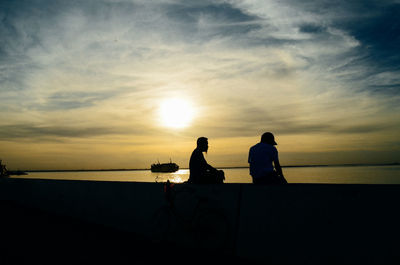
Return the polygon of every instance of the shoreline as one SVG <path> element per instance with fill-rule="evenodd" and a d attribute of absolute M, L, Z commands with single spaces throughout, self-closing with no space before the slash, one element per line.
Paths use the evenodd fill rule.
<path fill-rule="evenodd" d="M 295 168 L 318 167 L 352 167 L 375 166 L 400 166 L 400 162 L 395 162 L 393 163 L 389 163 L 367 164 L 359 163 L 349 164 L 334 164 L 328 165 L 330 164 L 312 165 L 282 165 L 282 168 Z M 143 171 L 150 170 L 150 168 L 146 168 L 136 169 L 132 168 L 134 169 L 71 169 L 49 170 L 45 169 L 41 170 L 21 170 L 19 171 L 28 172 L 96 172 L 119 171 Z M 243 169 L 250 168 L 247 166 L 239 166 L 237 167 L 218 167 L 216 168 L 223 169 Z M 188 168 L 179 168 L 184 170 L 188 170 Z"/>

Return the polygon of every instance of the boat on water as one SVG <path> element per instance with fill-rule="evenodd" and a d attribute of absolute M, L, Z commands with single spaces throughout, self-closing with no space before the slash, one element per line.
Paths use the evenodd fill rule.
<path fill-rule="evenodd" d="M 9 171 L 6 167 L 6 165 L 2 164 L 2 160 L 0 158 L 0 177 L 9 177 L 11 175 L 27 175 L 27 173 L 23 171 L 17 170 L 19 171 Z"/>
<path fill-rule="evenodd" d="M 8 171 L 6 167 L 6 165 L 2 164 L 2 160 L 0 160 L 0 177 L 8 177 L 9 175 Z"/>
<path fill-rule="evenodd" d="M 160 162 L 152 164 L 151 167 L 151 171 L 154 172 L 174 172 L 178 170 L 179 170 L 179 166 L 175 163 L 172 163 L 171 159 L 169 163 L 160 163 Z"/>

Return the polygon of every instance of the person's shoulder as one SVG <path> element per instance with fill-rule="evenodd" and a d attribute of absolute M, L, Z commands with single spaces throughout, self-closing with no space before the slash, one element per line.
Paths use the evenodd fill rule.
<path fill-rule="evenodd" d="M 258 148 L 260 144 L 261 143 L 258 143 L 254 145 L 249 148 L 250 152 L 251 151 Z"/>
<path fill-rule="evenodd" d="M 198 150 L 196 149 L 195 148 L 192 152 L 191 157 L 196 156 L 198 154 Z"/>
<path fill-rule="evenodd" d="M 260 142 L 256 144 L 251 147 L 252 148 L 256 148 L 262 145 L 262 143 Z"/>
<path fill-rule="evenodd" d="M 198 149 L 197 148 L 193 150 L 192 155 L 198 156 L 202 155 L 202 152 Z"/>
<path fill-rule="evenodd" d="M 192 153 L 193 154 L 194 154 L 198 153 L 198 149 L 197 148 L 193 150 Z"/>

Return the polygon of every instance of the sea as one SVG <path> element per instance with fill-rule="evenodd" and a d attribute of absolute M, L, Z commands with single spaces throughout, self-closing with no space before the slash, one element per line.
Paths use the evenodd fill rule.
<path fill-rule="evenodd" d="M 354 166 L 350 165 L 338 166 L 310 166 L 288 167 L 283 167 L 284 176 L 289 183 L 303 183 L 346 184 L 400 184 L 400 165 L 360 165 Z M 181 169 L 173 173 L 154 173 L 149 170 L 114 170 L 108 171 L 104 170 L 96 171 L 63 171 L 27 172 L 29 175 L 12 176 L 12 178 L 51 179 L 74 180 L 105 181 L 151 182 L 165 182 L 169 179 L 171 182 L 180 183 L 185 182 L 189 176 L 189 169 Z M 224 170 L 225 176 L 225 183 L 251 183 L 252 181 L 248 168 L 218 168 Z"/>

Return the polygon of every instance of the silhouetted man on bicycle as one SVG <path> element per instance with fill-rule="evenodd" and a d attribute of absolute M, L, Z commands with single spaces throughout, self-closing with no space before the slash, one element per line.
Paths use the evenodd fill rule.
<path fill-rule="evenodd" d="M 190 174 L 188 182 L 195 184 L 208 184 L 223 183 L 224 179 L 224 172 L 215 168 L 208 164 L 204 157 L 203 152 L 208 152 L 208 139 L 205 137 L 201 137 L 197 139 L 197 146 L 192 153 L 189 164 Z"/>

